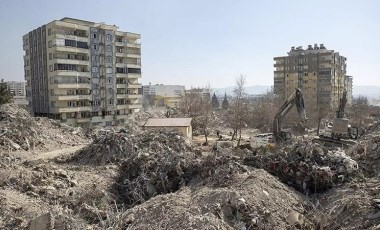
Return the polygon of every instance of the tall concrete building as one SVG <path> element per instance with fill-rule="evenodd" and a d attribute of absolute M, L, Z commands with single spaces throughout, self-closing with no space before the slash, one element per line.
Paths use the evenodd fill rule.
<path fill-rule="evenodd" d="M 103 125 L 112 125 L 118 122 L 123 122 L 128 116 L 141 108 L 142 95 L 139 94 L 141 74 L 141 47 L 139 42 L 140 34 L 118 31 L 118 26 L 69 18 L 64 18 L 60 20 L 55 20 L 28 33 L 23 36 L 24 61 L 25 67 L 26 92 L 30 111 L 37 116 L 46 116 L 56 119 L 60 119 L 69 124 L 93 123 Z"/>
<path fill-rule="evenodd" d="M 274 57 L 275 64 L 274 77 L 274 93 L 283 98 L 288 98 L 294 92 L 295 88 L 300 88 L 304 94 L 305 104 L 310 112 L 316 112 L 319 108 L 334 109 L 338 106 L 339 101 L 347 87 L 348 82 L 346 79 L 346 58 L 342 56 L 337 52 L 328 49 L 322 44 L 318 45 L 314 43 L 314 46 L 309 45 L 307 49 L 303 49 L 302 46 L 295 48 L 293 46 L 287 56 Z"/>
<path fill-rule="evenodd" d="M 25 90 L 25 82 L 23 81 L 7 81 L 6 83 L 8 90 L 11 94 L 11 95 L 16 96 L 24 96 L 26 95 Z"/>

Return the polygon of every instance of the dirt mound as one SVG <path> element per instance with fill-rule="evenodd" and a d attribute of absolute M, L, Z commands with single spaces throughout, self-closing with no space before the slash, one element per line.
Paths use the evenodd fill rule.
<path fill-rule="evenodd" d="M 123 213 L 116 225 L 118 229 L 155 229 L 159 228 L 172 229 L 285 229 L 288 227 L 293 228 L 288 222 L 294 226 L 299 225 L 306 229 L 312 229 L 312 225 L 301 215 L 306 211 L 304 210 L 301 197 L 296 193 L 282 184 L 275 178 L 263 170 L 251 170 L 248 172 L 238 174 L 233 183 L 227 188 L 213 188 L 208 186 L 196 187 L 186 187 L 175 193 L 157 196 Z M 291 213 L 297 213 L 304 218 L 297 223 L 292 222 L 288 220 Z"/>
<path fill-rule="evenodd" d="M 125 161 L 136 158 L 138 156 L 148 156 L 151 154 L 159 155 L 165 153 L 171 153 L 190 152 L 192 147 L 188 140 L 183 137 L 182 134 L 175 132 L 169 132 L 165 130 L 161 130 L 157 131 L 153 130 L 154 131 L 147 131 L 141 132 L 137 135 L 133 135 L 126 133 L 112 133 L 114 132 L 99 136 L 89 145 L 78 152 L 66 161 L 78 164 L 84 164 L 103 165 L 111 163 L 119 163 L 125 160 Z"/>
<path fill-rule="evenodd" d="M 72 146 L 88 142 L 82 131 L 78 128 L 74 128 L 54 120 L 40 117 L 31 117 L 27 111 L 14 104 L 5 104 L 0 106 L 0 149 L 9 150 L 24 150 L 26 151 L 37 148 L 51 148 L 61 146 Z"/>

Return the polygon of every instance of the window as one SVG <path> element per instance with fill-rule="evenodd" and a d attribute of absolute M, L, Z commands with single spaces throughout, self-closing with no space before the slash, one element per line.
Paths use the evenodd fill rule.
<path fill-rule="evenodd" d="M 51 96 L 54 96 L 54 90 L 52 89 L 50 90 Z"/>
<path fill-rule="evenodd" d="M 52 60 L 52 53 L 49 53 L 49 60 Z"/>
<path fill-rule="evenodd" d="M 106 51 L 108 52 L 112 52 L 112 46 L 108 45 L 106 47 Z"/>
<path fill-rule="evenodd" d="M 107 56 L 106 59 L 107 64 L 108 63 L 112 63 L 112 57 L 111 56 Z"/>
<path fill-rule="evenodd" d="M 48 36 L 52 35 L 51 34 L 51 28 L 49 28 L 48 31 Z"/>
<path fill-rule="evenodd" d="M 94 36 L 92 36 L 95 40 L 97 38 L 97 34 L 95 33 L 91 34 Z"/>
<path fill-rule="evenodd" d="M 308 73 L 304 73 L 304 76 L 308 76 Z"/>
<path fill-rule="evenodd" d="M 98 67 L 92 67 L 92 72 L 94 73 L 98 72 Z"/>
<path fill-rule="evenodd" d="M 49 65 L 49 71 L 52 72 L 53 70 L 53 65 Z"/>
<path fill-rule="evenodd" d="M 107 67 L 106 72 L 108 74 L 114 73 L 113 72 L 112 67 Z"/>
<path fill-rule="evenodd" d="M 51 48 L 52 46 L 52 41 L 48 41 L 48 47 Z"/>
<path fill-rule="evenodd" d="M 129 73 L 135 73 L 140 74 L 141 73 L 141 69 L 137 68 L 128 68 L 127 71 Z"/>
<path fill-rule="evenodd" d="M 67 46 L 76 47 L 76 41 L 75 40 L 71 40 L 65 39 L 65 46 Z"/>
<path fill-rule="evenodd" d="M 108 78 L 108 84 L 112 84 L 112 78 Z M 112 93 L 111 91 L 110 93 Z"/>
<path fill-rule="evenodd" d="M 113 40 L 112 39 L 112 36 L 109 34 L 106 35 L 106 40 L 109 41 Z"/>
<path fill-rule="evenodd" d="M 113 100 L 109 100 L 109 105 L 113 105 Z"/>
<path fill-rule="evenodd" d="M 95 62 L 97 58 L 95 57 L 97 56 L 93 55 L 91 57 L 92 62 Z"/>
<path fill-rule="evenodd" d="M 93 50 L 97 50 L 97 45 L 95 43 L 93 46 Z"/>
<path fill-rule="evenodd" d="M 88 44 L 86 42 L 82 42 L 78 41 L 77 43 L 77 47 L 79 48 L 88 49 Z"/>

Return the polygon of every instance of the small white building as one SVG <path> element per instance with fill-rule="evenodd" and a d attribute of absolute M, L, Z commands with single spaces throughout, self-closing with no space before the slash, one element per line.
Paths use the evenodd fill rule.
<path fill-rule="evenodd" d="M 144 127 L 149 130 L 156 129 L 160 129 L 164 128 L 168 130 L 177 130 L 182 133 L 185 137 L 192 138 L 192 128 L 191 124 L 192 118 L 161 118 L 157 119 L 151 118 L 145 123 Z"/>

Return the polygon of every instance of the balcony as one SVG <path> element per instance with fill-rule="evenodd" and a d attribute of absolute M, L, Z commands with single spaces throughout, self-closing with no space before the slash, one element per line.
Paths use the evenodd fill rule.
<path fill-rule="evenodd" d="M 127 53 L 123 52 L 121 52 L 117 51 L 116 53 L 116 57 L 127 57 L 128 56 Z"/>
<path fill-rule="evenodd" d="M 142 108 L 142 104 L 131 104 L 127 106 L 129 107 L 127 108 L 132 109 L 141 109 Z"/>
<path fill-rule="evenodd" d="M 71 46 L 67 46 L 53 45 L 53 51 L 62 52 L 78 53 L 85 54 L 89 55 L 90 53 L 89 49 L 75 47 Z"/>
<path fill-rule="evenodd" d="M 52 107 L 51 110 L 52 113 L 60 113 L 75 112 L 79 112 L 90 111 L 88 112 L 92 111 L 92 110 L 91 106 L 80 106 L 76 107 Z"/>
<path fill-rule="evenodd" d="M 84 89 L 88 89 L 91 88 L 91 87 L 90 83 L 56 83 L 56 88 L 62 89 L 65 88 Z"/>
<path fill-rule="evenodd" d="M 142 104 L 138 103 L 134 103 L 136 104 L 131 104 L 117 105 L 117 109 L 135 109 L 142 108 Z"/>
<path fill-rule="evenodd" d="M 117 89 L 118 88 L 122 88 L 126 89 L 128 86 L 128 84 L 124 83 L 122 84 L 116 84 Z"/>
<path fill-rule="evenodd" d="M 90 77 L 90 72 L 86 71 L 88 72 L 82 72 L 67 70 L 55 70 L 54 73 L 56 76 L 71 76 L 86 77 Z"/>
<path fill-rule="evenodd" d="M 125 63 L 116 63 L 116 67 L 127 67 L 127 64 Z"/>
<path fill-rule="evenodd" d="M 141 64 L 136 62 L 134 63 L 129 63 L 125 64 L 127 65 L 127 68 L 141 68 Z"/>
<path fill-rule="evenodd" d="M 125 78 L 129 77 L 128 74 L 124 73 L 116 73 L 116 77 L 119 78 Z"/>
<path fill-rule="evenodd" d="M 115 44 L 115 46 L 124 47 L 128 44 L 127 43 L 123 41 L 116 41 Z"/>
<path fill-rule="evenodd" d="M 141 78 L 141 74 L 139 73 L 129 73 L 128 76 L 128 78 Z"/>
<path fill-rule="evenodd" d="M 142 85 L 140 84 L 131 84 L 131 83 L 127 85 L 127 88 L 130 89 L 137 89 L 142 88 Z"/>
<path fill-rule="evenodd" d="M 142 95 L 140 94 L 126 94 L 127 97 L 125 98 L 130 99 L 141 99 L 142 97 Z"/>
<path fill-rule="evenodd" d="M 74 35 L 73 33 L 73 35 L 60 33 L 57 32 L 53 35 L 55 35 L 55 38 L 60 39 L 66 39 L 79 41 L 84 42 L 88 42 L 89 40 L 87 36 L 88 35 L 81 35 L 81 36 L 78 34 Z"/>
<path fill-rule="evenodd" d="M 51 96 L 51 98 L 52 100 L 67 101 L 85 100 L 91 100 L 91 95 L 54 95 L 56 96 Z"/>
<path fill-rule="evenodd" d="M 128 42 L 127 45 L 128 48 L 136 48 L 141 49 L 141 44 L 137 43 Z"/>
<path fill-rule="evenodd" d="M 66 64 L 81 65 L 85 65 L 87 66 L 91 63 L 87 60 L 73 59 L 68 59 L 56 58 L 57 63 L 62 64 Z"/>

